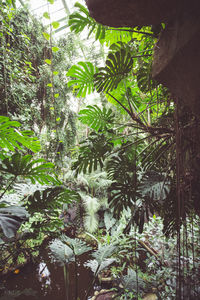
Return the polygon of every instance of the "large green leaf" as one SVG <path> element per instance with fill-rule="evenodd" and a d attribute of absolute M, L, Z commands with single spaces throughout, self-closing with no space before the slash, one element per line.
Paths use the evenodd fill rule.
<path fill-rule="evenodd" d="M 89 94 L 94 91 L 94 82 L 93 77 L 95 73 L 97 70 L 98 69 L 91 64 L 93 63 L 87 62 L 79 62 L 78 65 L 73 65 L 69 70 L 67 74 L 67 76 L 73 77 L 76 78 L 71 80 L 67 83 L 69 87 L 73 85 L 75 90 L 77 89 L 77 96 L 80 97 L 85 97 L 87 93 Z"/>
<path fill-rule="evenodd" d="M 75 257 L 87 252 L 91 250 L 91 247 L 87 246 L 87 244 L 83 241 L 79 239 L 72 239 L 66 236 L 62 235 L 60 239 L 55 239 L 50 245 L 50 249 L 55 259 L 62 265 L 66 264 L 70 262 L 75 261 Z"/>
<path fill-rule="evenodd" d="M 143 64 L 139 69 L 137 72 L 137 84 L 140 90 L 144 93 L 146 93 L 157 86 L 158 85 L 156 81 L 152 79 L 151 70 L 151 64 L 149 63 L 143 63 Z"/>
<path fill-rule="evenodd" d="M 102 169 L 103 167 L 103 162 L 106 158 L 106 154 L 110 152 L 113 146 L 113 144 L 112 143 L 107 141 L 107 140 L 103 134 L 97 134 L 93 132 L 94 133 L 91 133 L 87 140 L 83 141 L 80 146 L 79 149 L 79 154 L 77 159 L 74 163 L 72 167 L 72 169 L 76 170 L 76 173 L 81 173 L 81 172 L 85 173 L 88 171 L 90 174 L 92 171 L 96 171 L 99 165 Z"/>
<path fill-rule="evenodd" d="M 99 72 L 94 75 L 94 81 L 95 87 L 98 92 L 105 91 L 107 92 L 117 88 L 118 84 L 120 83 L 122 79 L 126 77 L 128 73 L 132 70 L 133 64 L 133 60 L 130 53 L 123 49 L 121 49 L 121 50 L 114 53 L 110 53 L 107 58 L 105 67 L 99 68 Z"/>
<path fill-rule="evenodd" d="M 92 18 L 90 16 L 88 11 L 86 7 L 81 4 L 77 2 L 76 1 L 75 6 L 77 9 L 78 7 L 78 11 L 73 13 L 69 16 L 69 20 L 68 23 L 70 27 L 70 29 L 76 33 L 82 32 L 87 26 L 89 30 L 89 36 L 88 34 L 89 37 L 93 31 L 94 31 L 96 40 L 99 39 L 104 39 L 105 35 L 105 29 L 106 27 L 98 23 Z"/>
<path fill-rule="evenodd" d="M 105 108 L 101 109 L 96 105 L 92 106 L 87 106 L 86 109 L 81 110 L 79 113 L 79 119 L 83 124 L 87 124 L 88 126 L 96 131 L 102 130 L 100 131 L 102 131 L 109 128 L 113 126 L 114 116 L 114 114 L 111 109 L 108 109 L 108 110 L 104 107 Z"/>
<path fill-rule="evenodd" d="M 21 224 L 27 219 L 29 215 L 24 207 L 14 206 L 8 206 L 10 207 L 0 208 L 0 227 L 7 238 L 11 238 L 14 237 Z"/>
<path fill-rule="evenodd" d="M 117 247 L 113 245 L 104 245 L 99 248 L 99 249 L 95 251 L 92 255 L 95 258 L 92 260 L 90 260 L 84 264 L 87 267 L 91 268 L 91 269 L 95 275 L 95 276 L 101 271 L 109 266 L 114 262 L 117 260 L 114 258 L 110 258 L 117 249 Z"/>
<path fill-rule="evenodd" d="M 65 188 L 62 186 L 58 186 L 54 187 L 48 188 L 43 191 L 39 191 L 39 190 L 35 191 L 34 194 L 29 196 L 26 205 L 28 209 L 28 211 L 33 212 L 39 211 L 46 209 L 50 209 L 52 210 L 58 208 L 58 206 L 62 206 L 64 202 L 65 203 L 69 203 L 75 200 L 79 202 L 80 198 L 79 194 L 74 191 L 69 190 Z"/>
<path fill-rule="evenodd" d="M 53 173 L 54 175 L 54 164 L 46 161 L 45 159 L 33 159 L 32 155 L 26 155 L 24 156 L 19 153 L 15 153 L 10 157 L 8 157 L 0 161 L 0 171 L 7 173 L 13 174 L 16 177 L 21 175 L 22 176 L 31 180 L 32 183 L 38 182 L 41 184 L 50 184 L 48 183 L 60 184 L 60 183 L 56 178 L 56 176 L 52 176 Z"/>
<path fill-rule="evenodd" d="M 0 116 L 0 148 L 7 149 L 13 151 L 17 148 L 18 149 L 22 149 L 22 146 L 26 147 L 34 152 L 36 152 L 40 150 L 40 143 L 37 139 L 37 138 L 32 136 L 34 132 L 30 131 L 21 131 L 21 132 L 16 128 L 18 128 L 22 125 L 18 122 L 16 121 L 10 121 L 10 119 L 9 118 L 4 116 Z"/>

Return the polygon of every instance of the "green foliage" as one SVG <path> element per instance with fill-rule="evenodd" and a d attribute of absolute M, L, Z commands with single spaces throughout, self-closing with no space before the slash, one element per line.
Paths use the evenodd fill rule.
<path fill-rule="evenodd" d="M 79 62 L 78 65 L 73 65 L 67 73 L 67 76 L 73 77 L 77 78 L 69 81 L 68 84 L 69 87 L 73 85 L 75 85 L 74 89 L 76 90 L 77 89 L 78 90 L 77 95 L 77 97 L 85 97 L 87 93 L 89 94 L 94 91 L 94 82 L 93 77 L 95 73 L 97 70 L 98 69 L 91 64 L 93 63 L 87 62 Z"/>
<path fill-rule="evenodd" d="M 76 2 L 74 6 L 79 9 L 78 10 L 78 11 L 73 13 L 69 16 L 69 20 L 68 23 L 70 27 L 70 29 L 76 33 L 82 32 L 87 26 L 89 30 L 88 38 L 93 32 L 97 33 L 95 35 L 95 39 L 104 39 L 105 35 L 105 26 L 102 25 L 97 23 L 94 19 L 90 17 L 89 13 L 86 7 L 77 2 Z"/>
<path fill-rule="evenodd" d="M 25 178 L 30 179 L 32 183 L 38 182 L 41 184 L 47 184 L 51 183 L 58 184 L 60 183 L 56 178 L 51 175 L 47 174 L 50 173 L 54 173 L 53 169 L 55 167 L 53 163 L 48 162 L 47 163 L 45 159 L 33 159 L 32 155 L 23 155 L 19 153 L 15 153 L 10 157 L 4 158 L 0 163 L 0 171 L 14 175 L 15 177 L 19 176 L 23 176 Z"/>
<path fill-rule="evenodd" d="M 76 170 L 76 173 L 81 173 L 81 172 L 85 173 L 87 172 L 91 173 L 92 171 L 96 171 L 99 165 L 102 169 L 103 167 L 103 162 L 106 158 L 106 154 L 110 152 L 112 150 L 113 144 L 109 142 L 107 142 L 107 140 L 103 134 L 97 134 L 93 132 L 94 133 L 91 133 L 87 140 L 84 141 L 80 143 L 79 154 L 77 159 L 73 164 L 72 169 Z"/>
<path fill-rule="evenodd" d="M 61 240 L 57 239 L 56 239 L 52 242 L 51 242 L 50 246 L 49 246 L 52 253 L 54 257 L 58 262 L 61 266 L 62 266 L 72 261 L 74 261 L 74 256 L 73 251 L 68 245 L 64 244 Z"/>
<path fill-rule="evenodd" d="M 129 268 L 127 273 L 128 274 L 121 277 L 121 281 L 124 290 L 134 291 L 135 293 L 139 288 L 139 292 L 144 292 L 146 285 L 145 281 L 140 278 L 136 272 L 136 271 L 130 268 Z"/>
<path fill-rule="evenodd" d="M 78 256 L 82 254 L 91 250 L 91 247 L 87 246 L 85 242 L 84 242 L 79 239 L 72 239 L 68 237 L 63 235 L 62 237 L 61 235 L 61 239 L 55 239 L 50 245 L 50 249 L 55 259 L 62 265 L 64 265 L 72 261 L 75 261 L 76 256 Z"/>
<path fill-rule="evenodd" d="M 94 76 L 94 81 L 95 87 L 98 92 L 104 91 L 107 92 L 117 88 L 118 84 L 120 83 L 122 79 L 126 77 L 128 73 L 132 70 L 133 66 L 133 60 L 130 53 L 126 51 L 122 48 L 121 50 L 114 53 L 109 53 L 106 62 L 106 66 L 98 69 L 100 70 Z"/>
<path fill-rule="evenodd" d="M 96 105 L 92 106 L 88 106 L 84 109 L 79 112 L 79 119 L 82 123 L 87 125 L 91 128 L 95 130 L 96 132 L 100 131 L 104 131 L 105 129 L 112 128 L 114 119 L 114 115 L 113 111 L 109 108 L 110 109 L 106 109 L 104 106 L 103 109 L 101 109 Z"/>
<path fill-rule="evenodd" d="M 157 85 L 156 81 L 152 79 L 151 72 L 151 64 L 149 63 L 144 63 L 143 62 L 142 67 L 139 68 L 137 72 L 137 84 L 142 93 L 146 93 L 150 90 L 154 89 Z"/>
<path fill-rule="evenodd" d="M 87 243 L 79 239 L 75 238 L 73 239 L 68 237 L 64 235 L 62 235 L 61 238 L 62 242 L 65 243 L 72 249 L 74 256 L 78 256 L 91 250 L 92 250 L 92 248 L 86 244 Z"/>
<path fill-rule="evenodd" d="M 18 149 L 22 149 L 22 146 L 27 148 L 33 151 L 34 152 L 36 152 L 40 150 L 40 143 L 37 139 L 36 137 L 32 137 L 33 133 L 32 131 L 21 131 L 21 132 L 16 128 L 18 128 L 22 125 L 18 122 L 16 121 L 11 121 L 8 117 L 2 116 L 0 116 L 0 147 L 4 149 L 9 149 L 7 150 L 15 151 L 16 147 Z"/>
<path fill-rule="evenodd" d="M 60 207 L 65 203 L 69 203 L 75 200 L 79 202 L 80 198 L 79 194 L 74 191 L 67 189 L 62 186 L 58 186 L 56 187 L 50 187 L 46 189 L 43 191 L 38 190 L 33 193 L 33 194 L 29 196 L 25 204 L 29 212 L 40 212 L 46 209 L 51 210 L 51 211 L 58 208 L 60 205 Z"/>
<path fill-rule="evenodd" d="M 91 268 L 91 269 L 95 275 L 96 276 L 104 269 L 111 265 L 114 261 L 115 263 L 115 258 L 110 258 L 110 256 L 112 256 L 117 249 L 117 247 L 112 245 L 103 245 L 105 246 L 100 246 L 98 250 L 97 250 L 91 255 L 95 258 L 92 260 L 90 260 L 84 264 L 87 267 Z"/>
<path fill-rule="evenodd" d="M 8 238 L 10 238 L 14 237 L 17 231 L 23 222 L 26 221 L 29 215 L 24 207 L 14 206 L 10 206 L 8 207 L 0 208 L 0 227 L 3 232 L 3 234 Z"/>

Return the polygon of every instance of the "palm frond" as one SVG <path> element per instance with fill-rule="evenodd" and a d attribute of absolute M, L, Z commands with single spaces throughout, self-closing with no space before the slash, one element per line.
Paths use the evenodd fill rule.
<path fill-rule="evenodd" d="M 70 77 L 74 77 L 76 79 L 73 79 L 68 82 L 68 86 L 70 87 L 70 86 L 74 85 L 74 89 L 77 90 L 77 96 L 80 97 L 85 97 L 87 93 L 88 94 L 89 94 L 94 91 L 94 75 L 97 71 L 97 69 L 92 63 L 88 62 L 79 62 L 78 65 L 74 65 L 71 67 L 66 75 Z"/>
<path fill-rule="evenodd" d="M 99 68 L 99 72 L 94 75 L 94 84 L 97 91 L 100 92 L 104 91 L 107 92 L 117 88 L 118 85 L 121 81 L 132 69 L 133 65 L 133 60 L 130 53 L 123 49 L 121 49 L 121 50 L 114 53 L 111 52 L 108 56 L 106 62 L 106 66 L 104 67 Z"/>
<path fill-rule="evenodd" d="M 135 292 L 135 291 L 139 290 L 141 292 L 145 290 L 146 285 L 145 281 L 141 279 L 133 269 L 129 268 L 128 271 L 127 275 L 122 276 L 120 279 L 120 280 L 122 284 L 124 289 L 127 290 Z"/>
<path fill-rule="evenodd" d="M 111 127 L 112 127 L 114 119 L 114 114 L 110 108 L 108 110 L 104 107 L 105 108 L 101 109 L 96 105 L 92 106 L 87 106 L 86 109 L 84 109 L 79 112 L 79 119 L 82 123 L 87 125 L 91 128 L 98 132 L 99 130 L 102 131 Z"/>
<path fill-rule="evenodd" d="M 75 260 L 74 254 L 72 249 L 67 245 L 64 243 L 59 239 L 56 239 L 52 241 L 49 247 L 53 256 L 56 260 L 61 266 L 65 265 L 65 264 Z"/>

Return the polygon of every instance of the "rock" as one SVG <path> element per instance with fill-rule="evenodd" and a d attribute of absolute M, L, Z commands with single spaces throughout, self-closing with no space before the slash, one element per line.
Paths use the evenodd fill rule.
<path fill-rule="evenodd" d="M 102 24 L 114 27 L 121 27 L 126 26 L 131 27 L 149 25 L 156 25 L 162 22 L 164 22 L 171 18 L 176 12 L 179 1 L 177 0 L 86 0 L 86 3 L 90 12 L 90 15 L 98 22 Z"/>
<path fill-rule="evenodd" d="M 157 295 L 152 293 L 148 293 L 148 295 L 147 293 L 143 299 L 144 300 L 157 300 L 158 299 Z"/>

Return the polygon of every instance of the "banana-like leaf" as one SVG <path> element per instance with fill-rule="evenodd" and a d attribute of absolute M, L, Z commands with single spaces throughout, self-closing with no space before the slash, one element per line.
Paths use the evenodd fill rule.
<path fill-rule="evenodd" d="M 128 73 L 132 70 L 133 64 L 133 60 L 130 53 L 123 49 L 121 49 L 121 50 L 114 53 L 110 53 L 107 58 L 105 67 L 99 68 L 99 72 L 94 75 L 94 81 L 95 87 L 98 92 L 106 91 L 107 92 L 117 88 L 118 85 L 124 77 L 126 77 Z"/>
<path fill-rule="evenodd" d="M 73 79 L 68 82 L 68 86 L 70 87 L 70 86 L 74 85 L 74 89 L 78 91 L 77 94 L 78 97 L 85 97 L 87 93 L 88 94 L 89 94 L 94 91 L 94 78 L 93 80 L 94 75 L 97 71 L 97 68 L 93 66 L 93 64 L 89 62 L 79 62 L 78 65 L 74 65 L 71 67 L 66 75 L 70 77 L 74 77 L 76 79 Z"/>
<path fill-rule="evenodd" d="M 15 153 L 10 157 L 8 157 L 0 161 L 0 171 L 7 173 L 13 174 L 16 177 L 21 175 L 22 176 L 31 180 L 32 183 L 38 182 L 41 184 L 47 184 L 51 183 L 56 184 L 60 184 L 60 182 L 56 178 L 51 175 L 48 174 L 50 173 L 54 173 L 53 169 L 55 167 L 53 163 L 48 162 L 47 163 L 45 159 L 38 159 L 34 160 L 32 156 L 33 155 L 27 155 L 23 156 L 23 155 L 19 153 Z"/>
<path fill-rule="evenodd" d="M 88 126 L 96 131 L 102 130 L 100 131 L 102 131 L 111 127 L 113 127 L 112 126 L 114 119 L 114 114 L 110 108 L 108 110 L 104 107 L 105 108 L 101 109 L 96 105 L 92 106 L 87 106 L 86 109 L 84 109 L 79 112 L 79 119 L 83 124 L 87 124 Z"/>
<path fill-rule="evenodd" d="M 4 235 L 8 238 L 10 238 L 14 237 L 21 224 L 27 219 L 29 215 L 24 207 L 14 206 L 8 206 L 10 207 L 0 208 L 0 227 L 2 230 Z"/>
<path fill-rule="evenodd" d="M 69 16 L 69 20 L 68 23 L 70 27 L 70 29 L 76 33 L 82 32 L 87 26 L 89 30 L 89 32 L 88 36 L 90 36 L 93 31 L 95 34 L 95 39 L 104 39 L 106 27 L 98 23 L 91 17 L 90 18 L 89 12 L 86 7 L 81 4 L 77 2 L 76 1 L 75 6 L 77 9 L 78 7 L 78 11 L 73 13 Z"/>
<path fill-rule="evenodd" d="M 36 152 L 40 150 L 40 143 L 37 139 L 37 138 L 32 136 L 34 132 L 30 131 L 21 131 L 21 133 L 18 129 L 21 125 L 19 122 L 15 121 L 11 121 L 8 117 L 2 116 L 0 116 L 0 148 L 4 149 L 6 148 L 12 151 L 15 151 L 16 147 L 18 149 L 22 149 L 22 146 L 26 147 L 34 152 Z"/>

